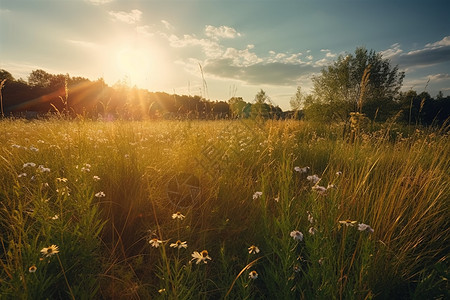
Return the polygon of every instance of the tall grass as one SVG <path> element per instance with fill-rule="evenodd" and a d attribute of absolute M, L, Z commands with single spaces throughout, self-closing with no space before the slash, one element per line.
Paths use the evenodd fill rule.
<path fill-rule="evenodd" d="M 0 120 L 0 223 L 1 243 L 0 294 L 8 298 L 19 298 L 218 299 L 299 299 L 448 298 L 449 190 L 449 141 L 446 132 L 420 128 L 413 133 L 389 123 L 372 132 L 361 132 L 352 143 L 343 138 L 343 127 L 292 121 L 267 121 L 262 123 L 234 121 L 187 121 L 105 122 L 52 120 L 40 121 Z M 44 258 L 39 250 L 57 244 L 60 253 Z M 206 250 L 211 258 L 197 263 L 191 254 Z M 187 175 L 199 181 L 188 187 L 181 182 Z M 176 205 L 174 194 L 189 200 L 186 205 Z M 357 224 L 368 224 L 374 231 L 361 231 Z M 187 242 L 187 248 L 169 247 L 179 241 Z M 303 233 L 303 239 L 294 239 L 291 233 L 297 231 Z M 320 180 L 317 184 L 307 179 L 314 173 Z M 257 246 L 260 253 L 248 253 L 251 245 Z M 176 211 L 185 216 L 183 220 L 171 217 Z M 308 167 L 308 173 L 297 172 L 295 167 Z M 161 241 L 156 249 L 149 242 L 153 239 Z M 338 221 L 357 221 L 350 227 Z M 248 275 L 256 270 L 257 279 Z"/>

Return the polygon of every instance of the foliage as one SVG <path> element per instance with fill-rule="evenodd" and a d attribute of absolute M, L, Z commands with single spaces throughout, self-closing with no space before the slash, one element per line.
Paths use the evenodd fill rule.
<path fill-rule="evenodd" d="M 384 120 L 392 114 L 396 98 L 401 87 L 404 76 L 404 72 L 399 72 L 397 66 L 392 67 L 388 59 L 383 59 L 380 53 L 376 53 L 374 50 L 369 51 L 362 47 L 356 49 L 354 55 L 350 54 L 345 56 L 340 55 L 333 65 L 327 67 L 322 70 L 320 75 L 313 77 L 313 89 L 314 101 L 312 105 L 306 107 L 306 116 L 313 110 L 320 109 L 325 116 L 329 121 L 334 120 L 343 121 L 347 120 L 350 112 L 358 110 L 358 100 L 360 99 L 362 88 L 361 82 L 366 68 L 370 69 L 369 70 L 368 82 L 364 90 L 364 101 L 362 104 L 362 112 L 372 119 L 376 117 L 380 120 Z"/>
<path fill-rule="evenodd" d="M 352 144 L 342 138 L 342 126 L 293 121 L 268 121 L 259 123 L 253 120 L 215 121 L 122 121 L 110 122 L 82 120 L 72 121 L 57 119 L 28 121 L 4 119 L 0 121 L 0 174 L 1 180 L 0 233 L 0 294 L 7 298 L 27 298 L 166 299 L 364 299 L 421 298 L 425 295 L 444 298 L 448 295 L 447 264 L 449 236 L 447 199 L 450 195 L 450 149 L 446 128 L 439 131 L 418 127 L 410 128 L 388 123 L 359 134 Z M 176 191 L 168 189 L 180 173 L 198 177 L 198 187 L 191 184 Z M 190 205 L 176 206 L 170 195 L 176 192 L 194 197 Z M 59 246 L 59 254 L 44 258 L 39 250 L 53 244 Z M 211 260 L 197 264 L 191 255 L 206 249 Z M 187 241 L 187 248 L 173 248 L 177 240 Z M 296 230 L 303 232 L 303 239 L 294 239 Z M 368 224 L 374 230 L 360 229 L 358 224 Z M 248 253 L 252 245 L 259 247 L 257 252 Z M 158 239 L 157 249 L 148 242 Z M 251 278 L 250 271 L 255 271 L 259 276 Z"/>

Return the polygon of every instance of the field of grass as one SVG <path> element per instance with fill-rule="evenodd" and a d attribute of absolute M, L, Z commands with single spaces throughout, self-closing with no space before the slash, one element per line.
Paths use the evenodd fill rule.
<path fill-rule="evenodd" d="M 403 128 L 394 124 L 382 124 L 368 132 L 360 132 L 353 142 L 345 138 L 343 127 L 295 121 L 124 121 L 106 122 L 53 120 L 29 121 L 0 119 L 0 293 L 2 299 L 352 299 L 450 299 L 448 281 L 450 170 L 450 147 L 448 131 L 433 131 L 421 128 Z"/>

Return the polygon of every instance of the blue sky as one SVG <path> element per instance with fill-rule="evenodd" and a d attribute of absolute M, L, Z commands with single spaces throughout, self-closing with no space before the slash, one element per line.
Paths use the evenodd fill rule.
<path fill-rule="evenodd" d="M 72 76 L 82 76 L 94 80 L 102 76 L 109 85 L 126 78 L 130 84 L 154 91 L 164 91 L 170 93 L 201 95 L 212 100 L 227 100 L 233 96 L 240 96 L 250 103 L 258 91 L 264 89 L 274 104 L 289 110 L 289 100 L 295 93 L 298 85 L 307 93 L 312 86 L 311 77 L 318 74 L 322 68 L 331 63 L 341 54 L 353 53 L 359 45 L 379 52 L 406 73 L 403 89 L 426 90 L 434 97 L 440 89 L 446 96 L 450 94 L 450 1 L 356 1 L 318 0 L 314 1 L 288 0 L 222 0 L 139 1 L 132 0 L 0 0 L 0 67 L 9 71 L 17 78 L 25 78 L 33 69 L 43 69 L 52 74 L 68 73 Z M 203 71 L 204 85 L 200 65 Z"/>

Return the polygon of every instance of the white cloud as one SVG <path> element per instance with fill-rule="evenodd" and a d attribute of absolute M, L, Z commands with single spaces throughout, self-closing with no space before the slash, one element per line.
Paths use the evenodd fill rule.
<path fill-rule="evenodd" d="M 174 28 L 169 22 L 165 20 L 161 20 L 161 22 L 165 27 L 167 30 L 173 30 Z"/>
<path fill-rule="evenodd" d="M 400 44 L 398 43 L 394 43 L 390 48 L 380 52 L 380 53 L 383 57 L 388 59 L 392 57 L 394 57 L 401 54 L 404 51 L 400 49 Z"/>
<path fill-rule="evenodd" d="M 100 5 L 109 3 L 115 0 L 84 0 L 87 2 L 94 5 Z"/>
<path fill-rule="evenodd" d="M 441 40 L 437 42 L 433 43 L 426 44 L 425 47 L 430 48 L 445 46 L 450 46 L 450 36 L 446 36 Z"/>
<path fill-rule="evenodd" d="M 336 57 L 336 54 L 329 52 L 327 52 L 326 55 L 326 57 L 331 58 Z"/>
<path fill-rule="evenodd" d="M 155 34 L 151 31 L 150 26 L 146 25 L 142 25 L 144 26 L 138 26 L 137 25 L 136 30 L 138 33 L 148 37 L 150 37 L 154 35 Z"/>
<path fill-rule="evenodd" d="M 441 81 L 450 80 L 450 74 L 432 74 L 434 75 L 429 75 L 428 78 L 430 81 L 437 81 L 435 82 Z"/>
<path fill-rule="evenodd" d="M 407 52 L 403 51 L 398 43 L 393 45 L 388 49 L 380 52 L 384 58 L 390 59 L 394 64 L 398 64 L 401 67 L 407 69 L 409 68 L 430 66 L 450 61 L 450 36 L 445 36 L 442 40 L 432 43 L 426 44 L 423 48 Z"/>
<path fill-rule="evenodd" d="M 114 18 L 112 19 L 123 22 L 130 24 L 134 24 L 138 22 L 141 19 L 142 13 L 140 10 L 134 9 L 129 12 L 119 11 L 109 11 L 108 14 Z"/>
<path fill-rule="evenodd" d="M 206 25 L 205 28 L 205 35 L 213 39 L 217 40 L 221 38 L 231 39 L 237 37 L 242 35 L 239 33 L 233 28 L 227 26 L 223 26 L 217 27 L 210 25 Z"/>

